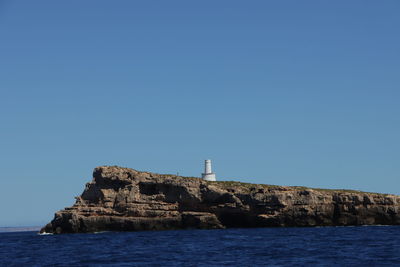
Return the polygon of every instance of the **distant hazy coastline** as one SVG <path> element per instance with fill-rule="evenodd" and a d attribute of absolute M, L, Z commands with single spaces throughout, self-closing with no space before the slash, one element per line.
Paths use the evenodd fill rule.
<path fill-rule="evenodd" d="M 36 231 L 40 230 L 40 227 L 38 226 L 29 226 L 25 227 L 0 227 L 0 233 L 5 232 L 21 232 L 32 231 Z"/>

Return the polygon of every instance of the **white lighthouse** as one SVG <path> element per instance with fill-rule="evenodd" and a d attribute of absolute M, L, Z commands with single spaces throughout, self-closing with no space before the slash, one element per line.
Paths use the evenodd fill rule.
<path fill-rule="evenodd" d="M 212 172 L 211 161 L 211 160 L 207 159 L 209 160 L 205 160 L 205 170 L 203 174 L 202 172 L 202 178 L 207 181 L 216 181 L 216 177 L 215 173 Z"/>

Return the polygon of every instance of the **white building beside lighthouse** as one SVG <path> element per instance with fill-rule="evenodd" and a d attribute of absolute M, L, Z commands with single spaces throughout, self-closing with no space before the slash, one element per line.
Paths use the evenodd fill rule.
<path fill-rule="evenodd" d="M 216 181 L 216 177 L 215 173 L 212 172 L 211 161 L 211 160 L 207 159 L 209 160 L 205 160 L 205 169 L 203 174 L 202 172 L 202 178 L 207 181 Z"/>

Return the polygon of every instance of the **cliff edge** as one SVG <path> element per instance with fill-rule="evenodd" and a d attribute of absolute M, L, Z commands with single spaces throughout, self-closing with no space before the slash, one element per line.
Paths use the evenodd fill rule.
<path fill-rule="evenodd" d="M 84 191 L 73 206 L 57 212 L 53 220 L 41 229 L 40 233 L 71 233 L 86 232 L 182 229 L 189 228 L 212 229 L 236 227 L 318 226 L 382 225 L 400 225 L 400 196 L 345 190 L 329 190 L 241 183 L 237 182 L 209 182 L 202 179 L 142 172 L 127 168 L 102 166 L 94 169 L 92 182 L 87 183 Z"/>

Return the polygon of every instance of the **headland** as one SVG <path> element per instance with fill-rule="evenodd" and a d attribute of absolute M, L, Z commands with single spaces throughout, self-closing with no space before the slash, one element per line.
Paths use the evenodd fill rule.
<path fill-rule="evenodd" d="M 400 197 L 395 195 L 362 192 L 353 190 L 339 190 L 317 189 L 302 187 L 280 186 L 224 181 L 206 181 L 200 178 L 143 172 L 132 169 L 113 166 L 102 166 L 94 169 L 92 182 L 87 183 L 82 194 L 77 197 L 74 205 L 57 212 L 53 220 L 41 229 L 41 233 L 77 233 L 111 231 L 165 230 L 174 229 L 217 229 L 237 227 L 297 227 L 330 226 L 385 225 L 400 225 Z"/>

